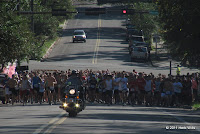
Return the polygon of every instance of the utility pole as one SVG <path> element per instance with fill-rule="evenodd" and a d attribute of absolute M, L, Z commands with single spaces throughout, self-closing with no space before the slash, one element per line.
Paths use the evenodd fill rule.
<path fill-rule="evenodd" d="M 20 9 L 20 0 L 17 0 L 17 10 L 19 13 Z"/>
<path fill-rule="evenodd" d="M 32 13 L 31 17 L 31 29 L 33 33 L 34 31 L 34 15 Z M 34 8 L 33 7 L 34 3 L 33 5 L 33 0 L 31 0 L 30 4 L 31 10 L 31 12 L 33 12 Z"/>

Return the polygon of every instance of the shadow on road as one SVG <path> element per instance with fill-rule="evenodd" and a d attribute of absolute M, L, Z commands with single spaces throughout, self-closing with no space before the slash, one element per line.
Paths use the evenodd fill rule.
<path fill-rule="evenodd" d="M 100 111 L 96 114 L 85 114 L 78 117 L 78 118 L 83 119 L 90 119 L 109 120 L 117 120 L 136 121 L 144 121 L 163 122 L 181 122 L 177 118 L 181 118 L 188 122 L 193 123 L 200 123 L 200 121 L 199 112 L 188 111 L 184 109 L 176 108 L 163 108 L 153 107 L 149 108 L 145 107 L 141 107 L 129 108 L 131 107 L 125 108 L 127 107 L 119 108 L 112 108 L 99 106 L 95 107 L 95 110 Z M 93 107 L 94 106 L 88 106 L 87 105 L 86 110 L 94 110 Z M 176 116 L 176 118 L 172 116 L 168 114 L 172 114 Z M 159 116 L 159 113 L 163 113 L 161 114 Z"/>
<path fill-rule="evenodd" d="M 125 30 L 124 28 L 116 27 L 101 27 L 100 30 L 100 39 L 113 39 L 115 41 L 117 39 L 125 39 Z M 85 31 L 87 35 L 87 39 L 97 39 L 97 37 L 98 27 L 93 27 L 95 28 L 68 28 L 64 30 L 63 31 L 62 37 L 66 37 L 67 36 L 72 37 L 74 30 L 80 29 Z M 123 41 L 122 41 L 120 42 L 125 42 Z"/>

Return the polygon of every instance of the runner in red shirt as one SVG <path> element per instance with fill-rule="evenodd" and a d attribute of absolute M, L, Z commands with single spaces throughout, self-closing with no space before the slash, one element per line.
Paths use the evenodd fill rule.
<path fill-rule="evenodd" d="M 142 73 L 139 73 L 139 75 L 137 79 L 138 91 L 138 104 L 142 105 L 140 104 L 144 103 L 145 88 L 146 81 L 145 80 Z"/>
<path fill-rule="evenodd" d="M 129 78 L 128 82 L 129 94 L 128 99 L 129 97 L 129 102 L 133 107 L 135 105 L 136 99 L 136 95 L 138 91 L 138 87 L 137 82 L 136 75 L 135 75 L 132 73 L 131 72 Z"/>

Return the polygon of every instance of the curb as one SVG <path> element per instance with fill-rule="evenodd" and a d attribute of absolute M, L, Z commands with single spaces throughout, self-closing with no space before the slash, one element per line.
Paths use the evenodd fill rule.
<path fill-rule="evenodd" d="M 51 46 L 47 49 L 46 53 L 41 59 L 42 62 L 44 60 L 42 59 L 48 58 L 49 55 L 52 50 L 55 46 L 60 40 L 62 37 L 63 36 L 59 37 L 57 38 L 59 39 L 55 39 L 57 40 L 53 42 Z M 60 27 L 62 27 L 62 31 L 64 31 L 64 29 L 65 29 L 68 22 L 68 20 L 65 20 L 64 24 L 62 24 L 64 25 Z"/>

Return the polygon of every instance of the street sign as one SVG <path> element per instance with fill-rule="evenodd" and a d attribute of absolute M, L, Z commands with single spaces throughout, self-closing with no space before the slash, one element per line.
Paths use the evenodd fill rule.
<path fill-rule="evenodd" d="M 66 9 L 52 9 L 52 16 L 66 16 Z"/>
<path fill-rule="evenodd" d="M 149 14 L 154 15 L 159 15 L 158 11 L 149 11 Z"/>
<path fill-rule="evenodd" d="M 106 8 L 86 8 L 84 13 L 86 14 L 84 15 L 94 15 L 105 14 L 106 12 Z"/>

